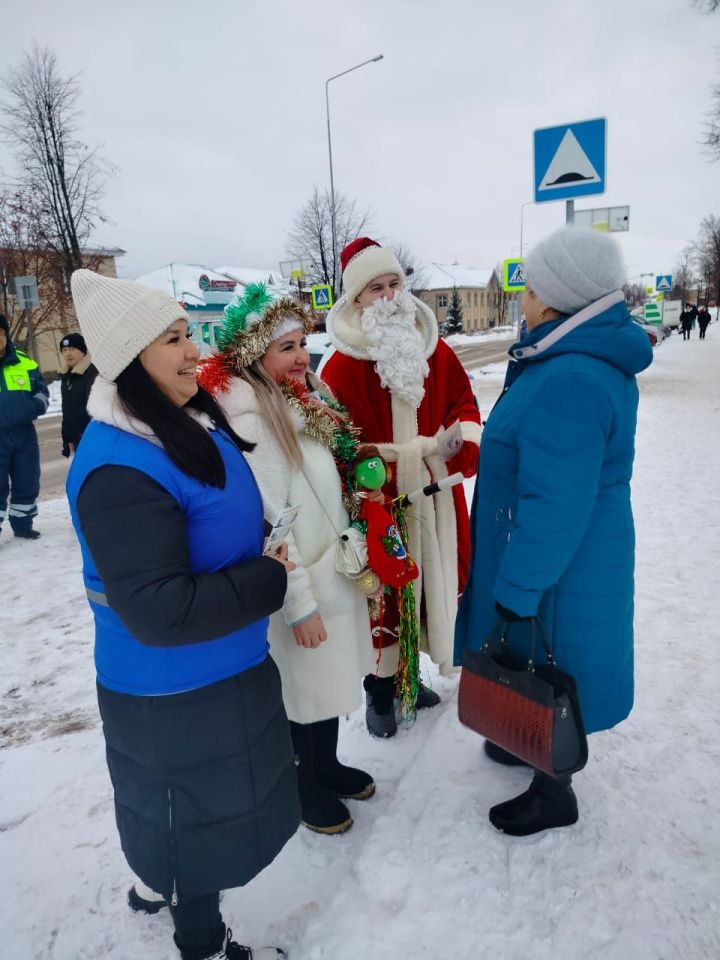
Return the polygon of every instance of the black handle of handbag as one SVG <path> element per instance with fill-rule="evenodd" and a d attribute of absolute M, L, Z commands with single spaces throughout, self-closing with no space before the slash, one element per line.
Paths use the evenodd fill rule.
<path fill-rule="evenodd" d="M 543 625 L 538 616 L 530 617 L 531 630 L 531 649 L 527 669 L 534 673 L 536 657 L 536 638 L 539 631 L 542 646 L 546 657 L 547 663 L 551 666 L 556 666 L 556 662 Z M 507 643 L 507 637 L 512 624 L 499 618 L 485 641 L 483 646 L 485 650 L 489 650 L 491 643 L 498 638 L 501 647 Z"/>

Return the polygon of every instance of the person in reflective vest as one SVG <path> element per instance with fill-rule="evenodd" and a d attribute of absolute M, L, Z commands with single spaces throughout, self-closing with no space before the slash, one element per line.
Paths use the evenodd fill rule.
<path fill-rule="evenodd" d="M 10 336 L 9 326 L 5 317 L 0 314 L 0 527 L 7 516 L 15 536 L 26 539 L 37 539 L 41 534 L 33 528 L 33 521 L 37 514 L 37 499 L 39 494 L 40 474 L 39 444 L 33 421 L 48 410 L 49 392 L 36 362 L 16 348 Z"/>

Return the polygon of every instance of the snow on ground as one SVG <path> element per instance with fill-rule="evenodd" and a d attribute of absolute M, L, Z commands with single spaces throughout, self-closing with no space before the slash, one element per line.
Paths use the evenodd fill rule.
<path fill-rule="evenodd" d="M 487 820 L 487 808 L 524 790 L 528 772 L 494 766 L 483 754 L 481 741 L 456 719 L 457 678 L 440 678 L 425 669 L 444 702 L 386 743 L 368 738 L 360 711 L 340 725 L 343 757 L 372 771 L 379 787 L 371 801 L 351 804 L 356 826 L 343 837 L 325 838 L 301 829 L 273 864 L 246 888 L 225 893 L 222 910 L 242 942 L 283 944 L 293 960 L 390 960 L 438 957 L 459 960 L 696 960 L 720 957 L 720 832 L 717 827 L 720 784 L 718 701 L 720 686 L 717 595 L 720 450 L 720 331 L 712 325 L 705 342 L 671 337 L 655 354 L 655 365 L 640 378 L 642 398 L 633 489 L 638 535 L 636 638 L 636 708 L 626 723 L 591 738 L 589 766 L 575 778 L 582 816 L 577 826 L 518 841 L 495 832 Z M 79 556 L 64 500 L 41 504 L 40 542 L 0 541 L 4 601 L 0 614 L 3 655 L 0 770 L 0 917 L 3 959 L 176 959 L 169 916 L 133 917 L 124 903 L 130 877 L 119 848 L 94 694 L 91 618 L 82 593 Z M 502 387 L 501 368 L 474 382 L 485 415 Z"/>

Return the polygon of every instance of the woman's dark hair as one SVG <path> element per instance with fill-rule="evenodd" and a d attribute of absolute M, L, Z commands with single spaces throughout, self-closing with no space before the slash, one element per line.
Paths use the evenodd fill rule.
<path fill-rule="evenodd" d="M 116 379 L 119 399 L 128 414 L 148 426 L 160 442 L 170 459 L 181 471 L 207 485 L 223 489 L 226 481 L 225 467 L 220 452 L 204 427 L 189 415 L 186 408 L 191 408 L 208 415 L 241 452 L 251 452 L 256 445 L 242 439 L 234 432 L 221 408 L 212 396 L 201 387 L 184 407 L 177 406 L 159 388 L 136 357 Z"/>

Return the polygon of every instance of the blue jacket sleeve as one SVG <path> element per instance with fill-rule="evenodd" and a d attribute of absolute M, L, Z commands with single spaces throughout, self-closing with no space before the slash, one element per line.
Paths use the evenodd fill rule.
<path fill-rule="evenodd" d="M 613 417 L 609 396 L 598 380 L 576 374 L 564 374 L 547 381 L 540 389 L 519 428 L 518 506 L 494 587 L 494 600 L 521 616 L 536 615 L 543 593 L 556 584 L 566 570 L 585 534 L 595 505 L 601 469 Z"/>
<path fill-rule="evenodd" d="M 39 368 L 30 371 L 31 389 L 31 394 L 33 403 L 37 411 L 35 417 L 45 414 L 48 408 L 49 402 L 49 391 Z"/>

